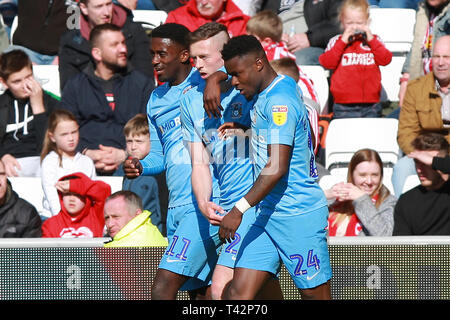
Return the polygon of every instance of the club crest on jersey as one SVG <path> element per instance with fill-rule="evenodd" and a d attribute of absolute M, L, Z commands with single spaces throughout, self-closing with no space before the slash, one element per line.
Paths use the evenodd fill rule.
<path fill-rule="evenodd" d="M 237 103 L 233 103 L 231 106 L 231 116 L 233 119 L 240 118 L 242 115 L 243 110 L 242 109 L 242 103 L 238 102 Z"/>
<path fill-rule="evenodd" d="M 273 121 L 276 125 L 280 126 L 285 124 L 287 120 L 288 110 L 288 109 L 287 105 L 275 105 L 277 106 L 272 106 L 272 115 Z"/>

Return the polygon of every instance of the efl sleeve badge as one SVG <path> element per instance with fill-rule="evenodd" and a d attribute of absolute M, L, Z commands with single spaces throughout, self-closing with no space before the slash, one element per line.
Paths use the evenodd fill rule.
<path fill-rule="evenodd" d="M 277 106 L 272 106 L 272 117 L 273 121 L 277 126 L 281 126 L 285 124 L 287 120 L 288 110 L 288 109 L 287 105 L 275 105 Z"/>

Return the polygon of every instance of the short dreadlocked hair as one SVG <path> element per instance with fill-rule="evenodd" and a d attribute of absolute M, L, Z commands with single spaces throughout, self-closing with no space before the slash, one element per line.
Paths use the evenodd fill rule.
<path fill-rule="evenodd" d="M 243 35 L 231 38 L 224 46 L 223 50 L 221 51 L 223 60 L 226 61 L 238 56 L 241 57 L 246 55 L 250 53 L 255 53 L 264 56 L 265 54 L 264 50 L 261 44 L 257 38 L 251 35 Z"/>

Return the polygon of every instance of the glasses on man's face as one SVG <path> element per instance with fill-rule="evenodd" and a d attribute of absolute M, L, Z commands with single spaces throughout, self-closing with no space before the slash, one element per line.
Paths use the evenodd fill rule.
<path fill-rule="evenodd" d="M 432 55 L 432 59 L 437 60 L 438 60 L 442 59 L 447 61 L 450 60 L 450 55 Z"/>

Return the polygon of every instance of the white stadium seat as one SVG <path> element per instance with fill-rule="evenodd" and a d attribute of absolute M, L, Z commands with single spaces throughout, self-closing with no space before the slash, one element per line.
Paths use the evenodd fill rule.
<path fill-rule="evenodd" d="M 318 95 L 320 106 L 320 111 L 319 115 L 328 113 L 329 88 L 328 79 L 327 80 L 329 72 L 321 66 L 317 65 L 299 65 L 300 69 L 312 80 L 314 87 Z"/>
<path fill-rule="evenodd" d="M 33 72 L 36 79 L 41 85 L 43 89 L 53 94 L 58 97 L 61 97 L 60 82 L 59 69 L 58 65 L 33 65 Z"/>
<path fill-rule="evenodd" d="M 404 55 L 410 50 L 414 35 L 414 29 L 416 17 L 416 11 L 412 9 L 394 8 L 370 8 L 370 28 L 373 34 L 378 35 L 385 44 L 388 49 L 395 55 Z"/>
<path fill-rule="evenodd" d="M 165 11 L 161 10 L 134 10 L 132 11 L 133 15 L 133 20 L 134 22 L 143 23 L 147 24 L 154 28 L 164 23 L 167 17 L 167 13 Z"/>
<path fill-rule="evenodd" d="M 348 164 L 354 153 L 358 150 L 365 148 L 370 148 L 376 150 L 380 155 L 385 167 L 390 168 L 397 162 L 400 150 L 397 143 L 398 120 L 390 118 L 351 118 L 347 119 L 335 119 L 330 122 L 326 138 L 325 161 L 325 166 L 330 172 L 335 169 L 343 168 L 347 168 Z"/>

